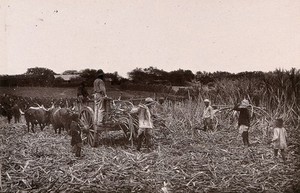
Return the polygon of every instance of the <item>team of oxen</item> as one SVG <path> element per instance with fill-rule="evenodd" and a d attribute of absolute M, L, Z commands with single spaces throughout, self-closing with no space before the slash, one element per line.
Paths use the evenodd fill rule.
<path fill-rule="evenodd" d="M 41 130 L 42 130 L 47 126 L 51 124 L 55 132 L 60 134 L 63 128 L 69 132 L 71 121 L 78 121 L 79 116 L 77 112 L 74 111 L 74 104 L 77 99 L 59 99 L 61 100 L 47 99 L 41 100 L 36 98 L 24 97 L 26 98 L 12 95 L 6 95 L 6 94 L 0 97 L 0 115 L 5 116 L 10 124 L 13 117 L 16 124 L 21 121 L 21 117 L 23 114 L 29 131 L 35 132 L 34 127 L 39 125 Z M 48 108 L 44 107 L 46 106 L 51 106 Z"/>

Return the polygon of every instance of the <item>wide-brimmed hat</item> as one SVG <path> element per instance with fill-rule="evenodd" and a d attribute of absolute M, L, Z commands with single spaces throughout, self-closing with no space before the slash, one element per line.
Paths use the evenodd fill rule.
<path fill-rule="evenodd" d="M 210 102 L 209 99 L 205 99 L 204 102 L 208 102 L 209 103 Z"/>
<path fill-rule="evenodd" d="M 155 100 L 150 97 L 147 97 L 145 100 L 147 106 L 150 105 L 154 104 L 155 101 L 153 101 Z"/>
<path fill-rule="evenodd" d="M 104 75 L 104 73 L 102 69 L 99 69 L 97 72 L 97 74 L 98 76 L 103 75 Z"/>
<path fill-rule="evenodd" d="M 239 108 L 246 108 L 250 106 L 250 104 L 248 100 L 247 99 L 243 99 L 245 100 L 242 100 L 239 106 Z"/>
<path fill-rule="evenodd" d="M 151 97 L 147 97 L 145 100 L 146 103 L 150 103 L 155 101 L 151 98 Z"/>

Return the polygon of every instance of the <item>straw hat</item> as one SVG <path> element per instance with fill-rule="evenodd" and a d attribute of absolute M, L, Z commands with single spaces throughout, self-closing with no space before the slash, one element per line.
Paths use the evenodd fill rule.
<path fill-rule="evenodd" d="M 151 98 L 151 97 L 147 97 L 145 100 L 146 103 L 151 103 L 155 101 Z"/>
<path fill-rule="evenodd" d="M 154 99 L 153 99 L 149 97 L 145 99 L 146 104 L 144 105 L 150 106 L 154 104 L 155 103 Z"/>
<path fill-rule="evenodd" d="M 99 69 L 97 72 L 97 74 L 98 76 L 103 75 L 104 75 L 104 73 L 102 69 Z"/>
<path fill-rule="evenodd" d="M 209 99 L 205 99 L 204 102 L 208 102 L 209 103 L 210 102 Z"/>
<path fill-rule="evenodd" d="M 246 107 L 250 106 L 250 104 L 248 100 L 244 99 L 245 100 L 242 100 L 239 106 L 239 108 L 248 108 Z"/>

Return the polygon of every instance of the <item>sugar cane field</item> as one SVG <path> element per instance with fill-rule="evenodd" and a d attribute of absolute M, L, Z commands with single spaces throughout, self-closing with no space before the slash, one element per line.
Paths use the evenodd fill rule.
<path fill-rule="evenodd" d="M 86 144 L 82 147 L 82 157 L 76 157 L 71 151 L 70 137 L 66 131 L 56 135 L 50 123 L 42 132 L 37 125 L 34 132 L 28 132 L 23 114 L 19 123 L 12 122 L 8 123 L 6 117 L 0 116 L 0 162 L 0 192 L 165 192 L 273 192 L 296 192 L 300 190 L 299 153 L 299 139 L 300 135 L 299 126 L 299 106 L 295 106 L 292 99 L 275 98 L 278 102 L 273 109 L 269 97 L 261 98 L 261 106 L 252 105 L 249 110 L 252 116 L 249 132 L 250 146 L 244 146 L 238 130 L 237 119 L 231 110 L 235 102 L 245 94 L 240 91 L 229 91 L 225 89 L 220 93 L 204 92 L 195 97 L 180 101 L 165 100 L 158 117 L 154 118 L 154 128 L 152 132 L 152 140 L 153 146 L 150 150 L 143 145 L 141 151 L 137 151 L 135 142 L 128 139 L 122 131 L 108 131 L 100 134 L 96 148 Z M 283 163 L 280 156 L 275 160 L 272 145 L 266 143 L 272 138 L 273 132 L 272 121 L 278 116 L 282 117 L 288 134 L 287 163 Z M 203 125 L 202 116 L 204 105 L 202 101 L 209 97 L 215 110 L 215 114 L 212 130 L 205 131 L 201 129 Z M 31 94 L 44 99 L 39 94 L 32 87 Z M 144 98 L 148 97 L 152 93 L 144 93 Z M 17 93 L 8 93 L 12 95 Z"/>

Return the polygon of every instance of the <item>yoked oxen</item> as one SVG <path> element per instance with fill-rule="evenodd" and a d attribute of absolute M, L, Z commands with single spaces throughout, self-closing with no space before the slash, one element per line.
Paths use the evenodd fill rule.
<path fill-rule="evenodd" d="M 68 132 L 69 132 L 71 123 L 73 121 L 77 122 L 79 119 L 79 115 L 75 112 L 68 108 L 57 108 L 52 110 L 51 121 L 51 123 L 56 134 L 58 129 L 58 133 L 61 134 L 61 130 L 64 129 Z"/>
<path fill-rule="evenodd" d="M 47 109 L 42 106 L 38 106 L 40 107 L 31 107 L 24 112 L 26 123 L 28 128 L 28 132 L 29 132 L 30 126 L 31 123 L 31 128 L 32 132 L 36 132 L 34 130 L 34 126 L 38 124 L 40 125 L 40 128 L 42 132 L 44 128 L 44 127 L 50 123 L 51 109 L 54 107 Z"/>

